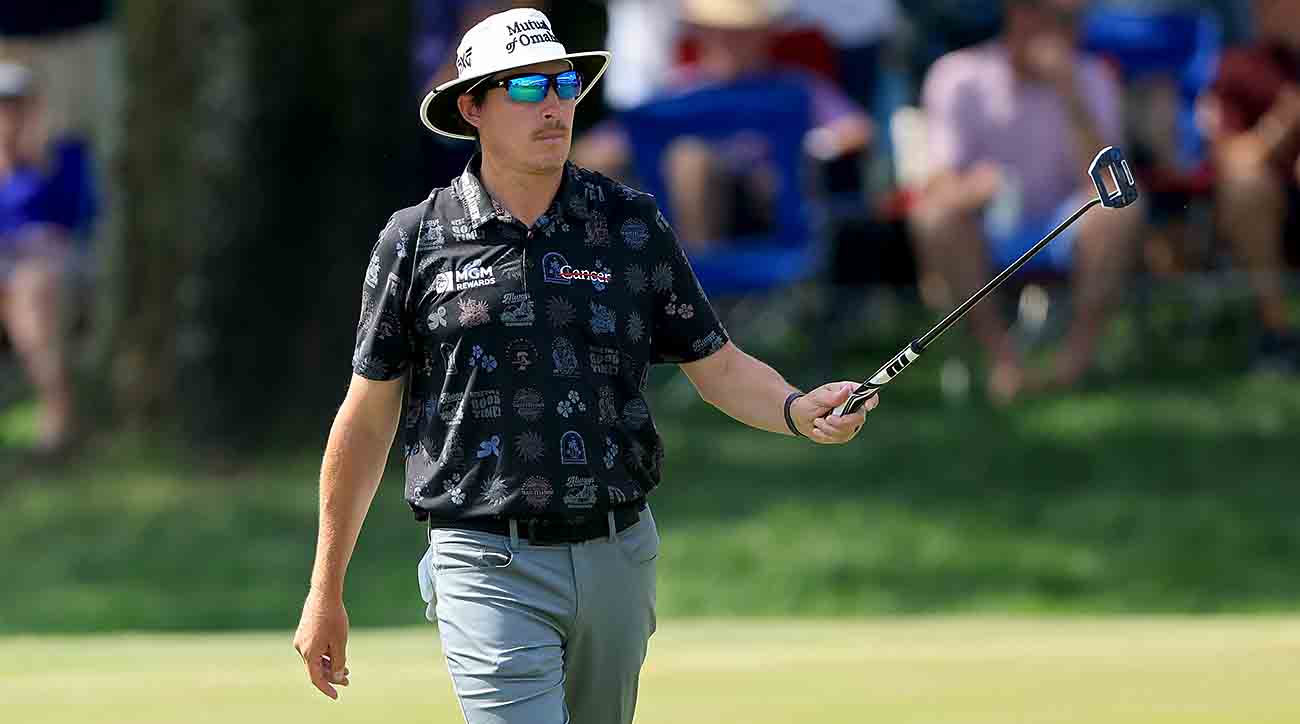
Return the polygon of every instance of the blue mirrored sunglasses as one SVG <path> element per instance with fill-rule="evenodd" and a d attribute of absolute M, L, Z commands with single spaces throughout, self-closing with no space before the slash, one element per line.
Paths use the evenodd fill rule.
<path fill-rule="evenodd" d="M 557 97 L 562 100 L 573 100 L 580 94 L 583 82 L 582 76 L 577 70 L 569 70 L 554 74 L 529 73 L 487 82 L 488 88 L 505 87 L 510 98 L 516 102 L 537 103 L 543 101 L 551 87 L 555 88 Z"/>

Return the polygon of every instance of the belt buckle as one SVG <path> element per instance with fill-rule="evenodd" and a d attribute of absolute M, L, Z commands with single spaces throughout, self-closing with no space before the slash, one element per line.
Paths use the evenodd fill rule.
<path fill-rule="evenodd" d="M 528 539 L 530 544 L 539 545 L 553 545 L 562 542 L 555 537 L 553 527 L 545 518 L 535 517 L 527 519 L 528 531 Z"/>

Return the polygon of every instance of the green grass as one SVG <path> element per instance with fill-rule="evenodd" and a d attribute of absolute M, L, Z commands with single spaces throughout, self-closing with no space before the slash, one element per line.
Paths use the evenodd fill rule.
<path fill-rule="evenodd" d="M 1296 429 L 1300 429 L 1300 380 L 1242 375 L 1231 335 L 1210 347 L 1176 339 L 1142 346 L 1134 329 L 1117 325 L 1106 354 L 1126 360 L 1123 375 L 1102 376 L 1075 394 L 1027 401 L 1008 409 L 944 399 L 936 383 L 944 358 L 970 354 L 969 342 L 956 335 L 892 384 L 860 440 L 834 449 L 751 431 L 702 404 L 680 384 L 659 387 L 651 402 L 668 450 L 664 482 L 651 498 L 664 540 L 659 569 L 660 612 L 666 616 L 849 616 L 909 613 L 1200 613 L 1296 611 L 1300 595 Z M 319 448 L 252 458 L 203 456 L 123 440 L 83 452 L 63 467 L 0 478 L 0 632 L 39 631 L 273 629 L 293 625 L 305 592 L 314 546 Z M 399 471 L 392 464 L 362 534 L 348 579 L 347 602 L 356 626 L 389 626 L 422 621 L 414 570 L 424 544 L 423 532 L 404 505 Z M 856 377 L 893 353 L 893 342 L 919 323 L 878 324 L 879 343 L 850 349 L 823 374 L 787 360 L 777 365 L 799 380 Z M 812 350 L 811 340 L 793 339 L 789 350 Z"/>
<path fill-rule="evenodd" d="M 27 400 L 9 405 L 0 404 L 0 455 L 4 455 L 7 450 L 16 450 L 30 447 L 35 444 L 37 439 L 36 406 L 34 402 Z"/>
<path fill-rule="evenodd" d="M 1300 720 L 1300 700 L 1293 691 L 1300 674 L 1300 622 L 1293 618 L 1009 619 L 993 617 L 855 621 L 661 621 L 643 671 L 637 715 L 639 724 L 737 721 L 758 724 L 796 722 L 908 724 L 1005 724 L 1013 721 L 1040 724 L 1279 724 Z M 311 689 L 286 630 L 260 634 L 43 637 L 0 638 L 0 695 L 6 720 L 23 724 L 225 722 L 461 722 L 432 626 L 414 628 L 357 631 L 348 644 L 352 683 L 334 703 Z"/>

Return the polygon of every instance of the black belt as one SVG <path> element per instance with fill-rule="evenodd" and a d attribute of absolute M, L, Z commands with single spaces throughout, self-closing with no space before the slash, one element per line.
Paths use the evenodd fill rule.
<path fill-rule="evenodd" d="M 578 543 L 609 536 L 608 517 L 602 514 L 588 514 L 580 517 L 561 518 L 557 517 L 513 518 L 517 523 L 518 537 L 537 545 Z M 450 529 L 482 532 L 506 536 L 510 536 L 509 523 L 512 518 L 476 518 L 453 521 L 430 521 L 430 529 Z M 643 500 L 613 508 L 615 527 L 616 532 L 621 532 L 640 521 L 640 512 L 648 506 Z"/>

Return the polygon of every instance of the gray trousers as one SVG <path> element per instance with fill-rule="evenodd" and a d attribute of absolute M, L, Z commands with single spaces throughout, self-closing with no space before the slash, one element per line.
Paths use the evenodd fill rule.
<path fill-rule="evenodd" d="M 648 507 L 637 523 L 611 537 L 570 545 L 532 545 L 519 537 L 443 529 L 431 531 L 429 548 L 420 563 L 419 578 L 428 620 L 436 621 L 453 686 L 467 724 L 627 724 L 633 720 L 640 671 L 655 624 L 655 563 L 659 550 L 659 535 Z"/>

